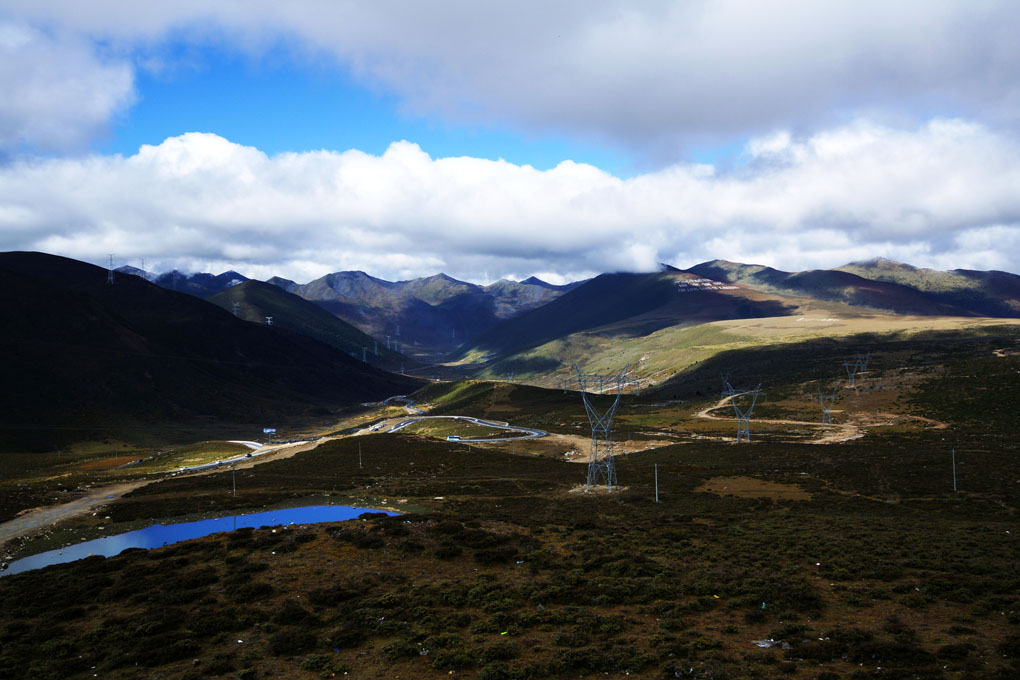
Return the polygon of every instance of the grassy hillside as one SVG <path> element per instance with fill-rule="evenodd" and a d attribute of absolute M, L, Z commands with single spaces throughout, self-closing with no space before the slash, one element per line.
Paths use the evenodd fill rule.
<path fill-rule="evenodd" d="M 572 365 L 575 361 L 586 370 L 607 373 L 619 371 L 627 364 L 631 366 L 630 375 L 646 386 L 659 383 L 676 373 L 723 352 L 761 346 L 802 342 L 826 338 L 838 341 L 859 337 L 863 343 L 897 340 L 935 332 L 983 335 L 987 332 L 1020 332 L 1020 320 L 962 317 L 926 317 L 858 314 L 851 308 L 832 304 L 800 307 L 796 315 L 780 317 L 716 321 L 698 325 L 669 327 L 640 337 L 630 338 L 600 333 L 580 333 L 560 338 L 541 346 L 502 358 L 478 370 L 476 376 L 502 378 L 512 371 L 517 379 L 552 388 L 574 377 Z"/>
<path fill-rule="evenodd" d="M 650 274 L 604 274 L 571 290 L 552 302 L 495 326 L 459 351 L 459 358 L 475 361 L 506 357 L 575 334 L 586 332 L 622 340 L 643 336 L 667 327 L 702 323 L 722 318 L 745 318 L 779 316 L 790 313 L 791 309 L 780 300 L 719 290 L 685 290 L 685 282 L 694 277 L 674 271 Z"/>
<path fill-rule="evenodd" d="M 934 300 L 970 310 L 981 315 L 993 317 L 1014 317 L 1020 315 L 1020 276 L 1000 271 L 980 271 L 960 270 L 944 271 L 913 267 L 906 264 L 879 258 L 867 262 L 853 263 L 837 268 L 871 280 L 893 282 L 922 291 Z"/>
<path fill-rule="evenodd" d="M 0 396 L 0 425 L 4 429 L 3 449 L 35 448 L 48 449 L 82 439 L 117 437 L 131 441 L 192 440 L 239 432 L 249 435 L 257 428 L 302 418 L 325 416 L 338 407 L 412 390 L 416 382 L 369 367 L 315 340 L 277 328 L 245 322 L 215 306 L 191 296 L 166 290 L 134 276 L 119 277 L 114 285 L 107 285 L 105 270 L 72 260 L 35 253 L 0 253 L 0 293 L 13 320 L 0 338 L 5 389 Z"/>
<path fill-rule="evenodd" d="M 809 297 L 819 300 L 845 303 L 853 306 L 913 315 L 949 315 L 966 316 L 979 315 L 975 311 L 933 297 L 908 285 L 895 282 L 869 279 L 844 270 L 818 270 L 790 273 L 756 265 L 747 265 L 717 260 L 690 267 L 689 272 L 715 280 L 746 285 L 770 292 Z"/>

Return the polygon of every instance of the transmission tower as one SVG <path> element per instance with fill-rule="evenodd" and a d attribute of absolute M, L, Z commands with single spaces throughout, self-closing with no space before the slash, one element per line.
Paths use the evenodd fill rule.
<path fill-rule="evenodd" d="M 106 283 L 112 285 L 114 282 L 114 255 L 109 253 L 109 261 L 107 274 L 107 278 Z"/>
<path fill-rule="evenodd" d="M 271 316 L 266 316 L 265 319 L 266 323 L 269 327 L 273 325 L 273 317 Z"/>
<path fill-rule="evenodd" d="M 574 367 L 577 373 L 579 387 L 590 423 L 592 434 L 585 492 L 598 485 L 603 478 L 607 486 L 607 491 L 612 492 L 614 486 L 618 486 L 613 452 L 612 423 L 620 401 L 628 365 L 620 373 L 613 375 L 604 375 L 591 373 L 585 374 L 575 363 Z M 613 403 L 600 415 L 589 399 L 588 386 L 597 383 L 603 387 L 607 381 L 616 386 L 616 394 Z"/>
<path fill-rule="evenodd" d="M 852 363 L 848 360 L 843 362 L 848 375 L 848 380 L 847 387 L 855 387 L 855 377 L 859 367 L 859 363 L 856 361 Z"/>
<path fill-rule="evenodd" d="M 864 354 L 857 354 L 857 361 L 859 368 L 861 372 L 867 371 L 868 365 L 870 361 L 870 352 Z"/>
<path fill-rule="evenodd" d="M 240 311 L 240 307 L 241 303 L 235 300 L 232 304 L 232 312 L 235 317 L 239 317 Z"/>
<path fill-rule="evenodd" d="M 363 345 L 362 352 L 362 362 L 367 363 L 367 347 Z"/>
<path fill-rule="evenodd" d="M 760 393 L 761 385 L 756 386 L 753 390 L 739 391 L 733 389 L 727 381 L 727 385 L 731 391 L 731 403 L 734 409 L 738 422 L 737 443 L 743 440 L 750 442 L 750 431 L 749 424 Z M 738 398 L 750 396 L 750 403 L 745 403 L 743 409 L 738 402 Z"/>
<path fill-rule="evenodd" d="M 832 426 L 831 410 L 838 399 L 837 391 L 834 391 L 830 394 L 823 394 L 819 386 L 818 394 L 813 397 L 820 405 L 823 411 L 822 422 L 822 426 Z"/>

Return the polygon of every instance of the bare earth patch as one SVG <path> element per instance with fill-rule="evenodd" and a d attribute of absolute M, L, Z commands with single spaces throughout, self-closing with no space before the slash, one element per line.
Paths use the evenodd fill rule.
<path fill-rule="evenodd" d="M 707 480 L 693 491 L 698 492 L 706 492 L 724 496 L 729 495 L 745 498 L 762 498 L 796 500 L 812 500 L 812 495 L 797 485 L 780 483 L 744 476 L 734 477 L 717 477 Z"/>
<path fill-rule="evenodd" d="M 533 440 L 536 442 L 541 441 L 550 450 L 555 452 L 569 462 L 587 463 L 591 444 L 591 435 L 575 435 L 551 433 L 540 440 Z M 626 439 L 614 441 L 614 455 L 622 455 L 654 449 L 676 443 L 669 440 L 660 440 L 650 439 L 646 440 Z M 528 446 L 535 446 L 532 442 Z"/>

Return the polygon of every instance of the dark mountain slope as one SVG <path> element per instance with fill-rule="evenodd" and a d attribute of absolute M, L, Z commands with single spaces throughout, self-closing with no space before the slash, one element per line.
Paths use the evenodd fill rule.
<path fill-rule="evenodd" d="M 4 389 L 0 398 L 0 423 L 4 448 L 51 448 L 82 439 L 114 436 L 133 441 L 186 440 L 221 432 L 253 437 L 257 428 L 325 415 L 339 406 L 406 392 L 417 382 L 374 369 L 315 340 L 281 329 L 245 322 L 217 307 L 190 296 L 162 289 L 138 277 L 123 276 L 108 286 L 104 269 L 69 259 L 36 253 L 0 253 L 0 290 L 10 319 L 0 340 Z"/>
<path fill-rule="evenodd" d="M 384 342 L 380 347 L 373 338 L 317 305 L 269 283 L 250 280 L 210 296 L 207 301 L 233 313 L 233 304 L 238 302 L 238 317 L 247 321 L 264 324 L 266 317 L 272 317 L 273 326 L 313 338 L 349 355 L 353 353 L 360 359 L 363 354 L 363 348 L 367 348 L 367 359 L 370 364 L 393 370 L 405 363 L 410 367 L 410 362 L 401 354 L 386 349 Z"/>

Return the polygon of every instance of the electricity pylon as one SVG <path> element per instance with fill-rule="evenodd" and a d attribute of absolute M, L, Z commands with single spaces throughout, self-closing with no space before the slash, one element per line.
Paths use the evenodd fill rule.
<path fill-rule="evenodd" d="M 592 430 L 592 434 L 585 492 L 590 491 L 593 486 L 597 486 L 601 480 L 605 480 L 608 492 L 612 492 L 614 486 L 618 486 L 614 459 L 612 433 L 612 423 L 620 401 L 628 365 L 619 373 L 614 375 L 606 375 L 591 373 L 583 373 L 575 362 L 574 367 L 577 373 L 579 387 Z M 615 398 L 607 410 L 600 414 L 592 403 L 589 397 L 588 385 L 598 383 L 602 391 L 607 382 L 611 385 L 615 384 L 616 390 Z"/>
<path fill-rule="evenodd" d="M 844 366 L 847 372 L 848 376 L 848 380 L 847 387 L 855 387 L 855 377 L 860 365 L 856 360 L 852 365 L 850 361 L 844 361 Z"/>
<path fill-rule="evenodd" d="M 837 391 L 834 391 L 830 394 L 823 394 L 819 386 L 818 394 L 813 397 L 820 405 L 823 411 L 822 422 L 822 426 L 832 426 L 831 410 L 838 399 Z"/>
<path fill-rule="evenodd" d="M 749 424 L 760 393 L 760 384 L 752 390 L 742 391 L 733 390 L 730 386 L 731 394 L 731 403 L 734 409 L 738 422 L 737 443 L 743 440 L 750 442 L 750 431 Z M 738 402 L 739 397 L 749 396 L 751 401 L 742 408 Z"/>

